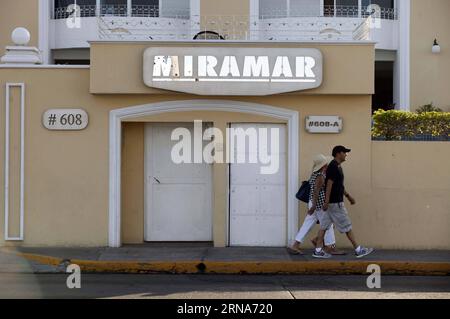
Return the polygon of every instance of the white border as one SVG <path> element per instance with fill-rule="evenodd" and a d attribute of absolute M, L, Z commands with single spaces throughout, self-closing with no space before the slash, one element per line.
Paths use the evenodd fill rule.
<path fill-rule="evenodd" d="M 193 16 L 194 17 L 199 21 L 201 13 L 201 11 L 200 13 L 201 7 L 200 0 L 190 0 L 190 7 L 191 21 Z"/>
<path fill-rule="evenodd" d="M 110 158 L 109 177 L 110 175 L 109 190 L 109 247 L 120 247 L 122 243 L 121 240 L 121 162 L 122 122 L 128 119 L 165 113 L 196 111 L 211 111 L 234 112 L 253 114 L 281 119 L 287 121 L 288 137 L 288 185 L 287 189 L 288 199 L 287 205 L 288 213 L 288 243 L 294 239 L 297 232 L 298 224 L 298 204 L 295 194 L 298 189 L 299 169 L 299 113 L 296 111 L 262 104 L 248 103 L 237 101 L 213 100 L 187 100 L 183 101 L 176 101 L 156 103 L 137 106 L 114 110 L 110 112 Z"/>
<path fill-rule="evenodd" d="M 403 110 L 410 111 L 410 34 L 411 12 L 411 0 L 403 0 L 398 2 L 399 14 L 399 26 L 400 30 L 398 55 L 397 78 L 398 105 L 397 108 Z"/>
<path fill-rule="evenodd" d="M 25 136 L 25 83 L 6 83 L 6 96 L 5 125 L 5 188 L 4 192 L 5 196 L 5 241 L 24 241 L 24 170 Z M 21 112 L 20 121 L 20 130 L 21 134 L 20 149 L 20 232 L 19 237 L 10 237 L 9 234 L 9 173 L 10 148 L 10 87 L 20 87 L 21 91 L 21 104 L 20 108 Z"/>
<path fill-rule="evenodd" d="M 90 65 L 40 65 L 14 64 L 0 64 L 0 69 L 90 69 Z"/>
<path fill-rule="evenodd" d="M 51 17 L 50 8 L 52 7 L 49 0 L 39 0 L 39 28 L 38 32 L 39 36 L 39 49 L 42 55 L 44 64 L 50 64 L 50 41 L 49 37 L 50 31 L 50 21 Z"/>
<path fill-rule="evenodd" d="M 189 44 L 220 44 L 224 46 L 228 45 L 239 44 L 244 44 L 248 45 L 257 44 L 269 44 L 280 43 L 298 45 L 292 48 L 300 48 L 301 45 L 306 44 L 313 44 L 326 46 L 327 45 L 342 45 L 361 46 L 374 45 L 378 43 L 374 41 L 348 40 L 344 41 L 340 41 L 306 40 L 299 41 L 295 40 L 250 40 L 252 41 L 244 40 L 203 40 L 200 42 L 197 40 L 157 40 L 153 41 L 145 40 L 114 40 L 106 39 L 104 40 L 95 40 L 87 41 L 90 45 L 98 43 L 105 44 L 116 44 L 121 45 L 129 43 L 145 43 L 151 45 L 174 43 L 180 44 L 184 43 Z M 292 47 L 285 47 L 290 48 Z"/>

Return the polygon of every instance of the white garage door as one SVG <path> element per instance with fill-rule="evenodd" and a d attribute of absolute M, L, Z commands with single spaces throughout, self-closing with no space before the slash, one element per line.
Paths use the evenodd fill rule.
<path fill-rule="evenodd" d="M 279 129 L 279 151 L 275 152 L 270 146 L 271 135 L 268 133 L 269 138 L 263 138 L 269 142 L 265 144 L 268 155 L 279 157 L 279 168 L 276 173 L 268 175 L 262 175 L 261 170 L 262 163 L 252 164 L 250 162 L 230 164 L 230 246 L 268 247 L 285 247 L 287 242 L 287 216 L 286 193 L 286 130 L 285 125 L 269 124 L 232 124 L 233 129 L 241 128 L 245 131 L 250 128 L 255 128 L 259 134 L 260 129 L 267 129 L 270 133 L 271 129 Z M 244 155 L 247 160 L 250 154 L 249 143 L 246 143 L 245 151 L 239 151 L 235 142 L 234 148 L 236 156 Z M 258 141 L 264 136 L 258 135 Z"/>
<path fill-rule="evenodd" d="M 207 164 L 177 164 L 173 162 L 171 156 L 172 148 L 178 141 L 171 141 L 172 130 L 180 127 L 187 128 L 191 133 L 193 146 L 193 125 L 184 123 L 170 124 L 147 124 L 146 129 L 146 196 L 145 241 L 161 241 L 165 242 L 190 241 L 212 241 L 212 203 L 211 194 L 212 166 Z"/>

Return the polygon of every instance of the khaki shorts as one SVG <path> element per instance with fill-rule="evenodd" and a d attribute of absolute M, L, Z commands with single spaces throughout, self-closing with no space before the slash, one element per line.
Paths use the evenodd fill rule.
<path fill-rule="evenodd" d="M 346 209 L 344 203 L 337 204 L 329 204 L 329 207 L 327 211 L 318 211 L 317 214 L 320 224 L 321 230 L 326 230 L 330 229 L 331 225 L 334 224 L 336 229 L 341 233 L 347 233 L 352 230 L 352 223 L 349 217 Z"/>

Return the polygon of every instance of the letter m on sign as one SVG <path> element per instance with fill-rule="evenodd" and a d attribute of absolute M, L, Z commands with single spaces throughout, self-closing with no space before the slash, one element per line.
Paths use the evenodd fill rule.
<path fill-rule="evenodd" d="M 173 60 L 171 56 L 155 56 L 154 59 L 153 76 L 156 77 L 170 77 L 170 72 L 171 74 L 172 68 Z"/>

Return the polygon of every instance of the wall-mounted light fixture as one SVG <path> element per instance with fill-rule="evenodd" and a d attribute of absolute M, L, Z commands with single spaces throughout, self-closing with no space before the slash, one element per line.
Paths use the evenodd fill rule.
<path fill-rule="evenodd" d="M 434 43 L 432 47 L 432 52 L 433 54 L 437 54 L 441 53 L 441 48 L 436 38 L 434 41 Z"/>

